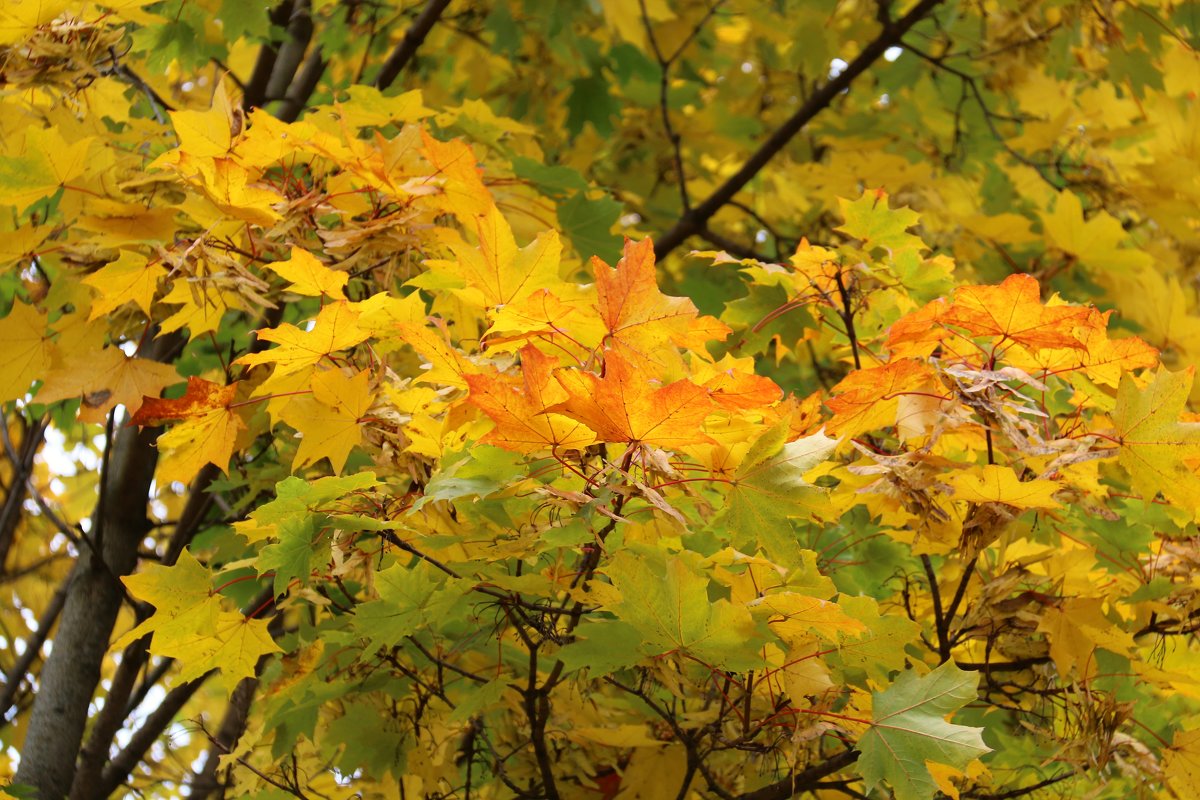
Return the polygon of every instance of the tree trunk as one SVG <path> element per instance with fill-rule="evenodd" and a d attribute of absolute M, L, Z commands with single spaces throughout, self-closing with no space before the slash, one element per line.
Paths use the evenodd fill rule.
<path fill-rule="evenodd" d="M 153 445 L 160 430 L 122 427 L 116 435 L 107 472 L 103 480 L 101 500 L 89 538 L 97 547 L 84 547 L 72 572 L 68 593 L 52 651 L 39 676 L 37 693 L 15 781 L 35 787 L 39 800 L 60 800 L 70 789 L 87 718 L 111 635 L 125 593 L 118 576 L 130 574 L 136 565 L 138 544 L 150 530 L 146 510 L 158 454 Z"/>

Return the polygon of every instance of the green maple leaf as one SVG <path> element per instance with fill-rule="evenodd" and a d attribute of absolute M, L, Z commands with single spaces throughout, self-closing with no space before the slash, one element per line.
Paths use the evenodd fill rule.
<path fill-rule="evenodd" d="M 856 202 L 838 198 L 840 209 L 846 222 L 836 229 L 862 241 L 864 249 L 885 248 L 893 254 L 906 250 L 926 248 L 920 237 L 907 233 L 907 229 L 918 222 L 920 215 L 908 208 L 890 209 L 888 205 L 888 195 L 881 190 L 867 190 Z"/>
<path fill-rule="evenodd" d="M 641 634 L 638 629 L 629 623 L 618 620 L 601 620 L 581 624 L 575 641 L 562 648 L 556 656 L 563 661 L 567 672 L 588 668 L 590 677 L 596 678 L 636 664 L 643 658 L 640 648 Z"/>
<path fill-rule="evenodd" d="M 757 648 L 753 642 L 757 635 L 757 626 L 746 608 L 722 599 L 713 601 L 708 597 L 709 577 L 699 569 L 700 556 L 690 553 L 668 554 L 647 548 L 638 548 L 637 552 L 619 551 L 604 571 L 620 591 L 623 599 L 612 607 L 611 611 L 642 634 L 641 652 L 649 656 L 685 651 L 707 664 L 735 670 L 749 669 L 758 665 Z"/>
<path fill-rule="evenodd" d="M 906 660 L 905 647 L 916 639 L 921 626 L 902 615 L 880 615 L 877 601 L 869 596 L 842 596 L 839 600 L 840 607 L 848 616 L 861 622 L 867 629 L 861 634 L 842 633 L 836 658 L 846 667 L 861 670 L 874 679 L 881 680 L 890 671 L 904 668 Z"/>
<path fill-rule="evenodd" d="M 777 563 L 794 563 L 798 556 L 798 544 L 792 534 L 791 518 L 809 515 L 821 508 L 825 499 L 823 491 L 803 480 L 804 474 L 826 459 L 838 442 L 820 433 L 791 442 L 785 442 L 789 430 L 786 421 L 773 427 L 759 437 L 750 448 L 733 476 L 724 511 L 716 521 L 730 529 L 735 546 L 752 553 L 760 545 Z"/>
<path fill-rule="evenodd" d="M 1169 501 L 1192 513 L 1200 512 L 1200 481 L 1195 471 L 1185 463 L 1185 459 L 1200 459 L 1200 423 L 1184 423 L 1178 421 L 1191 390 L 1195 368 L 1175 373 L 1161 369 L 1147 387 L 1141 389 L 1129 374 L 1123 375 L 1120 381 L 1113 417 L 1116 429 L 1116 438 L 1122 443 L 1117 462 L 1130 473 L 1133 490 L 1149 501 L 1160 490 Z"/>
<path fill-rule="evenodd" d="M 949 723 L 945 718 L 977 698 L 978 675 L 958 669 L 953 663 L 947 662 L 923 677 L 909 670 L 885 691 L 874 694 L 872 726 L 859 740 L 860 757 L 856 766 L 868 790 L 885 780 L 892 788 L 897 800 L 925 800 L 932 797 L 938 788 L 926 765 L 927 761 L 962 769 L 972 760 L 990 751 L 981 738 L 982 729 Z"/>
<path fill-rule="evenodd" d="M 379 599 L 361 604 L 355 612 L 355 629 L 358 635 L 370 641 L 370 653 L 381 647 L 393 647 L 407 636 L 427 627 L 436 627 L 454 616 L 453 610 L 470 586 L 467 582 L 449 578 L 424 562 L 417 562 L 413 567 L 399 562 L 379 573 L 375 578 Z"/>
<path fill-rule="evenodd" d="M 253 542 L 279 534 L 278 527 L 284 522 L 306 518 L 316 510 L 329 511 L 327 507 L 333 501 L 355 492 L 364 491 L 380 484 L 372 471 L 342 477 L 332 476 L 309 481 L 293 476 L 277 483 L 274 499 L 258 507 L 249 514 L 249 519 L 235 523 L 233 528 Z"/>
<path fill-rule="evenodd" d="M 578 254 L 585 259 L 594 255 L 610 263 L 618 257 L 620 250 L 620 237 L 612 234 L 611 229 L 621 215 L 622 204 L 608 197 L 589 199 L 585 192 L 577 192 L 559 206 L 557 213 L 559 225 L 566 236 L 570 239 Z"/>
<path fill-rule="evenodd" d="M 273 590 L 277 596 L 284 594 L 293 580 L 297 580 L 303 585 L 308 585 L 312 570 L 321 568 L 329 559 L 329 535 L 319 536 L 320 524 L 325 519 L 323 515 L 319 518 L 312 516 L 285 519 L 277 527 L 278 542 L 264 547 L 260 553 L 257 566 L 260 575 L 274 571 Z"/>

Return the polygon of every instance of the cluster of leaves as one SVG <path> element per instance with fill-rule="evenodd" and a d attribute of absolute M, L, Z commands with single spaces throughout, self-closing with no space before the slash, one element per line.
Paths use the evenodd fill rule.
<path fill-rule="evenodd" d="M 1152 6 L 1003 8 L 992 16 L 965 4 L 936 26 L 931 0 L 896 9 L 803 3 L 787 21 L 806 33 L 794 42 L 770 7 L 605 2 L 603 27 L 579 8 L 554 17 L 504 5 L 444 18 L 445 62 L 420 65 L 426 88 L 401 93 L 361 84 L 363 65 L 387 47 L 382 4 L 287 2 L 271 13 L 247 3 L 60 2 L 11 3 L 0 14 L 1 220 L 0 400 L 5 408 L 0 574 L 6 594 L 0 741 L 42 796 L 105 797 L 127 784 L 146 794 L 409 797 L 784 798 L 803 792 L 1011 798 L 1046 791 L 1192 796 L 1200 781 L 1195 524 L 1200 517 L 1200 418 L 1188 411 L 1200 322 L 1180 290 L 1196 247 L 1195 183 L 1163 180 L 1164 159 L 1194 159 L 1196 54 Z M 866 99 L 817 126 L 768 173 L 724 170 L 717 157 L 751 165 L 762 128 L 806 123 L 890 46 L 902 47 Z M 300 38 L 331 83 L 269 84 Z M 1051 45 L 1080 57 L 1080 74 L 1029 71 L 1018 54 Z M 717 247 L 661 268 L 657 259 L 693 234 Z M 81 700 L 76 730 L 61 725 L 38 699 Z M 45 453 L 48 436 L 66 441 L 81 469 L 68 475 Z M 446 4 L 433 1 L 395 46 L 422 39 Z M 926 125 L 910 138 L 881 133 L 879 114 L 908 125 L 916 108 Z M 798 57 L 802 91 L 785 102 L 768 101 Z M 64 682 L 64 662 L 90 659 L 94 687 Z M 68 736 L 72 764 L 48 756 L 47 739 Z M 842 43 L 858 43 L 859 55 L 828 77 Z M 272 63 L 253 66 L 257 40 L 274 41 Z M 1009 82 L 1016 115 L 992 110 Z M 1114 46 L 1102 64 L 1085 55 L 1100 40 Z M 1117 29 L 1142 37 L 1116 57 Z M 562 101 L 529 109 L 539 91 Z"/>

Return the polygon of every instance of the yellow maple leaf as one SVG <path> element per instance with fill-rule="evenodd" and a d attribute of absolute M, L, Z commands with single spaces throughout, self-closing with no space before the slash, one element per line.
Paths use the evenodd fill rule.
<path fill-rule="evenodd" d="M 36 29 L 53 21 L 56 17 L 73 4 L 73 0 L 40 0 L 36 2 L 25 0 L 25 2 L 6 2 L 0 6 L 0 44 L 6 45 L 18 42 L 23 38 L 33 33 Z"/>
<path fill-rule="evenodd" d="M 1054 481 L 1041 479 L 1022 482 L 1011 467 L 998 465 L 987 465 L 983 467 L 959 472 L 944 479 L 955 491 L 954 499 L 977 503 L 1001 503 L 1022 509 L 1036 508 L 1047 509 L 1060 507 L 1052 495 L 1062 487 Z"/>
<path fill-rule="evenodd" d="M 789 645 L 803 644 L 814 633 L 826 640 L 837 642 L 839 633 L 857 635 L 866 631 L 866 626 L 860 621 L 846 614 L 837 603 L 800 593 L 787 591 L 768 594 L 752 601 L 748 604 L 753 614 L 766 614 L 771 630 Z"/>
<path fill-rule="evenodd" d="M 164 387 L 182 380 L 174 366 L 142 358 L 126 356 L 119 347 L 111 346 L 98 351 L 71 352 L 63 363 L 48 373 L 36 397 L 39 403 L 48 403 L 76 397 L 82 399 L 78 417 L 81 422 L 101 423 L 110 409 L 120 404 L 132 410 L 139 406 L 144 396 L 156 397 Z"/>
<path fill-rule="evenodd" d="M 213 593 L 211 572 L 188 551 L 183 549 L 175 565 L 150 564 L 136 574 L 120 578 L 133 596 L 155 606 L 155 613 L 115 641 L 111 648 L 118 651 L 144 635 L 155 634 L 159 631 L 170 633 L 172 628 L 212 628 L 221 609 L 219 597 Z"/>
<path fill-rule="evenodd" d="M 354 85 L 346 90 L 349 97 L 348 102 L 334 105 L 342 122 L 352 128 L 371 126 L 381 126 L 414 122 L 433 115 L 434 111 L 424 106 L 422 91 L 418 88 L 393 97 L 384 97 L 378 89 L 372 86 Z"/>
<path fill-rule="evenodd" d="M 407 344 L 426 360 L 429 366 L 427 371 L 416 379 L 420 382 L 443 384 L 463 388 L 467 386 L 464 376 L 479 372 L 480 368 L 470 362 L 462 351 L 451 345 L 444 334 L 435 332 L 425 325 L 403 323 L 396 325 L 396 330 Z M 434 321 L 440 325 L 440 319 Z"/>
<path fill-rule="evenodd" d="M 517 248 L 510 225 L 494 205 L 474 220 L 479 242 L 477 248 L 456 237 L 449 245 L 457 260 L 430 260 L 425 264 L 434 274 L 441 273 L 461 281 L 465 288 L 456 292 L 469 302 L 487 307 L 501 306 L 520 301 L 559 282 L 561 245 L 557 232 L 551 230 L 542 233 L 524 248 Z"/>
<path fill-rule="evenodd" d="M 1050 641 L 1050 654 L 1061 676 L 1070 676 L 1074 670 L 1080 680 L 1087 681 L 1099 671 L 1094 650 L 1101 648 L 1120 655 L 1128 655 L 1135 644 L 1132 635 L 1110 622 L 1103 613 L 1104 599 L 1078 597 L 1065 599 L 1059 607 L 1047 607 L 1044 611 L 1037 631 L 1046 633 Z"/>
<path fill-rule="evenodd" d="M 300 248 L 293 247 L 288 261 L 268 263 L 267 267 L 278 274 L 290 283 L 289 290 L 300 295 L 319 297 L 323 295 L 336 300 L 345 300 L 343 289 L 349 278 L 348 273 L 330 269 L 309 252 Z"/>
<path fill-rule="evenodd" d="M 239 612 L 226 609 L 220 596 L 212 590 L 212 572 L 184 549 L 175 565 L 168 567 L 153 565 L 135 575 L 121 578 L 132 595 L 155 606 L 155 614 L 114 642 L 113 649 L 120 649 L 147 634 L 152 636 L 149 649 L 152 654 L 176 659 L 183 667 L 178 679 L 184 682 L 197 678 L 213 669 L 221 669 L 218 681 L 230 689 L 241 679 L 255 674 L 255 666 L 261 655 L 281 651 L 267 631 L 267 621 L 248 619 Z"/>
<path fill-rule="evenodd" d="M 181 305 L 179 309 L 160 324 L 162 333 L 169 333 L 187 327 L 189 338 L 193 339 L 207 332 L 216 332 L 225 312 L 240 305 L 240 299 L 236 293 L 222 289 L 208 281 L 176 280 L 169 291 L 159 302 L 165 305 Z"/>
<path fill-rule="evenodd" d="M 1129 272 L 1147 268 L 1153 263 L 1152 256 L 1137 249 L 1119 247 L 1128 239 L 1128 234 L 1117 219 L 1103 209 L 1085 221 L 1080 200 L 1071 189 L 1064 189 L 1059 194 L 1052 213 L 1042 213 L 1043 228 L 1048 242 L 1077 257 L 1083 264 L 1096 269 Z"/>
<path fill-rule="evenodd" d="M 46 336 L 46 316 L 31 306 L 15 301 L 9 314 L 0 321 L 0 385 L 0 402 L 7 402 L 24 396 L 33 382 L 44 375 L 51 362 L 51 348 Z"/>
<path fill-rule="evenodd" d="M 317 373 L 311 380 L 312 396 L 294 398 L 281 412 L 282 419 L 298 431 L 302 437 L 292 465 L 293 471 L 327 456 L 335 474 L 340 473 L 350 452 L 362 439 L 362 424 L 360 420 L 374 402 L 374 393 L 369 390 L 370 375 L 366 370 L 348 378 L 341 370 L 334 369 Z"/>
<path fill-rule="evenodd" d="M 129 422 L 138 425 L 153 425 L 172 420 L 183 421 L 158 437 L 157 446 L 162 454 L 158 468 L 159 480 L 165 482 L 177 481 L 187 484 L 205 464 L 212 463 L 226 473 L 238 433 L 245 426 L 240 417 L 231 406 L 236 392 L 237 383 L 225 387 L 191 376 L 184 396 L 176 399 L 145 398 Z"/>
<path fill-rule="evenodd" d="M 1165 751 L 1163 761 L 1163 769 L 1169 783 L 1180 798 L 1195 798 L 1196 788 L 1200 786 L 1200 728 L 1189 730 L 1177 730 L 1170 748 Z"/>
<path fill-rule="evenodd" d="M 485 214 L 494 203 L 490 193 L 482 181 L 474 153 L 468 145 L 459 140 L 442 142 L 435 139 L 422 129 L 421 134 L 424 146 L 424 154 L 436 169 L 436 177 L 441 179 L 441 194 L 434 197 L 435 205 L 455 215 L 463 224 L 470 224 L 477 216 Z"/>
<path fill-rule="evenodd" d="M 527 340 L 534 339 L 542 340 L 575 355 L 582 363 L 603 339 L 606 329 L 594 306 L 593 299 L 574 286 L 563 284 L 553 292 L 543 289 L 533 292 L 520 301 L 492 309 L 489 313 L 492 323 L 485 336 L 486 346 L 489 351 L 502 352 L 519 349 Z"/>
<path fill-rule="evenodd" d="M 223 81 L 219 81 L 209 111 L 180 110 L 169 112 L 179 143 L 179 150 L 192 156 L 214 158 L 224 158 L 230 154 L 234 140 L 234 109 L 225 90 Z"/>
<path fill-rule="evenodd" d="M 88 204 L 89 214 L 82 215 L 74 224 L 75 228 L 97 234 L 93 239 L 96 244 L 113 247 L 131 243 L 169 241 L 173 238 L 176 227 L 176 208 L 148 208 L 138 203 L 123 203 L 100 198 L 90 198 Z"/>
<path fill-rule="evenodd" d="M 91 321 L 106 315 L 129 302 L 135 303 L 145 315 L 150 316 L 152 303 L 160 279 L 167 275 L 167 270 L 156 263 L 149 263 L 146 257 L 133 251 L 123 250 L 118 259 L 109 263 L 95 273 L 84 278 L 83 282 L 97 291 L 98 295 L 93 302 L 89 317 Z"/>
<path fill-rule="evenodd" d="M 275 192 L 256 183 L 257 175 L 229 159 L 217 159 L 210 162 L 198 162 L 199 173 L 202 177 L 202 186 L 209 200 L 221 211 L 235 218 L 255 225 L 270 226 L 283 217 L 273 208 L 276 204 L 284 202 L 284 198 Z"/>
<path fill-rule="evenodd" d="M 259 353 L 252 353 L 238 359 L 234 363 L 247 365 L 274 364 L 276 374 L 283 375 L 311 368 L 328 355 L 360 343 L 369 335 L 357 325 L 359 313 L 349 302 L 339 301 L 325 306 L 319 313 L 313 326 L 307 331 L 290 324 L 285 323 L 273 329 L 264 329 L 257 332 L 261 340 L 277 343 L 278 347 Z"/>

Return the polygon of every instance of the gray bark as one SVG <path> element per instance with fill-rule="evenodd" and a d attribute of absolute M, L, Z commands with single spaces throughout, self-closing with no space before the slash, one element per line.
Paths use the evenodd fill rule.
<path fill-rule="evenodd" d="M 125 592 L 118 576 L 130 574 L 136 565 L 138 544 L 149 530 L 146 508 L 158 454 L 154 446 L 159 430 L 122 426 L 116 434 L 102 491 L 102 507 L 92 523 L 99 550 L 84 547 L 70 577 L 70 585 L 51 653 L 42 669 L 16 780 L 34 787 L 40 800 L 60 800 L 70 790 L 90 705 L 101 674 L 101 667 Z"/>

